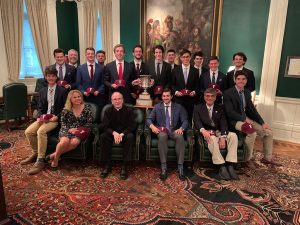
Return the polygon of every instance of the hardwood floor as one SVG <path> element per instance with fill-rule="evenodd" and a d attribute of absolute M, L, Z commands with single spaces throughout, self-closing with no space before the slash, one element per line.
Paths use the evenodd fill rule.
<path fill-rule="evenodd" d="M 299 159 L 300 161 L 300 144 L 292 143 L 291 142 L 274 140 L 274 143 L 273 152 L 277 154 L 286 155 L 292 157 L 290 158 Z M 258 151 L 262 151 L 262 140 L 258 137 L 257 136 L 254 149 Z"/>

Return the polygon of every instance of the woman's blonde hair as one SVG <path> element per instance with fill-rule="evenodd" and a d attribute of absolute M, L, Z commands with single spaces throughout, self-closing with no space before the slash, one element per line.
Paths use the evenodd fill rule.
<path fill-rule="evenodd" d="M 83 100 L 83 96 L 81 92 L 80 91 L 75 89 L 76 90 L 71 90 L 68 95 L 67 98 L 65 105 L 65 106 L 64 108 L 69 111 L 71 111 L 73 104 L 72 106 L 71 98 L 74 93 L 78 93 L 81 97 L 82 101 L 82 104 L 84 104 Z"/>

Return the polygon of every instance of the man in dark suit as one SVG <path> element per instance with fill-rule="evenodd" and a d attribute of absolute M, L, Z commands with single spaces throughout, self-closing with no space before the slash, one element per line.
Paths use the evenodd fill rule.
<path fill-rule="evenodd" d="M 221 72 L 218 70 L 219 66 L 219 60 L 217 56 L 214 56 L 210 57 L 208 65 L 210 70 L 204 73 L 200 76 L 200 90 L 202 97 L 204 92 L 207 88 L 208 88 L 210 84 L 216 84 L 220 87 L 219 88 L 217 91 L 218 96 L 216 102 L 216 103 L 221 104 L 222 102 L 222 97 L 223 93 L 227 88 L 227 84 L 226 75 Z"/>
<path fill-rule="evenodd" d="M 247 77 L 248 77 L 246 86 L 244 87 L 246 88 L 251 92 L 252 100 L 252 102 L 254 102 L 256 94 L 255 87 L 255 77 L 253 71 L 244 67 L 245 63 L 246 63 L 247 59 L 246 55 L 242 52 L 238 52 L 233 55 L 233 63 L 235 67 L 235 69 L 228 72 L 226 77 L 227 79 L 227 84 L 228 88 L 234 87 L 235 86 L 234 75 L 236 71 L 240 71 L 241 70 L 245 71 L 246 74 L 247 72 Z"/>
<path fill-rule="evenodd" d="M 99 64 L 95 64 L 95 49 L 91 47 L 87 47 L 85 51 L 86 60 L 87 62 L 86 63 L 79 66 L 77 70 L 77 89 L 79 90 L 83 93 L 84 99 L 85 101 L 94 103 L 94 104 L 98 105 L 100 112 L 105 104 L 106 104 L 104 92 L 104 81 L 103 83 L 104 75 L 104 66 Z"/>
<path fill-rule="evenodd" d="M 169 49 L 167 52 L 166 58 L 166 62 L 170 64 L 171 66 L 171 72 L 175 67 L 179 66 L 175 63 L 176 53 L 174 49 Z"/>
<path fill-rule="evenodd" d="M 109 93 L 110 97 L 112 93 L 116 91 L 120 92 L 123 96 L 125 103 L 133 104 L 134 100 L 133 99 L 131 93 L 133 93 L 133 86 L 139 85 L 139 81 L 136 77 L 136 73 L 133 65 L 125 61 L 124 60 L 125 50 L 124 45 L 120 44 L 119 44 L 115 46 L 114 47 L 114 53 L 116 60 L 113 61 L 107 64 L 106 63 L 105 79 L 104 84 L 108 87 L 109 91 Z M 118 85 L 118 82 L 122 82 L 122 85 Z"/>
<path fill-rule="evenodd" d="M 150 91 L 151 94 L 155 101 L 158 102 L 161 96 L 163 88 L 169 88 L 171 84 L 171 67 L 168 63 L 163 61 L 163 55 L 165 50 L 164 50 L 163 46 L 159 45 L 158 45 L 154 47 L 153 48 L 154 60 L 152 61 L 147 62 L 147 65 L 148 71 L 154 81 L 154 84 Z M 156 91 L 159 86 L 161 91 Z"/>
<path fill-rule="evenodd" d="M 208 70 L 207 68 L 203 66 L 203 62 L 204 58 L 203 53 L 202 51 L 197 51 L 199 52 L 195 52 L 193 56 L 194 63 L 194 67 L 198 70 L 199 74 L 199 78 L 200 80 L 200 76 L 205 73 L 209 71 Z"/>
<path fill-rule="evenodd" d="M 245 71 L 237 71 L 235 74 L 235 86 L 225 91 L 224 96 L 224 106 L 225 110 L 231 129 L 235 129 L 241 131 L 246 132 L 245 144 L 248 149 L 247 162 L 247 166 L 251 168 L 256 168 L 253 157 L 253 151 L 255 139 L 257 134 L 263 138 L 263 143 L 264 157 L 261 161 L 262 163 L 275 165 L 279 166 L 280 164 L 275 162 L 272 160 L 273 142 L 273 133 L 268 124 L 264 122 L 264 121 L 254 106 L 251 100 L 251 94 L 249 90 L 245 88 L 247 81 L 247 76 Z M 257 132 L 248 132 L 243 128 L 247 126 L 251 128 L 253 127 Z"/>
<path fill-rule="evenodd" d="M 56 63 L 51 66 L 55 66 L 58 72 L 58 76 L 59 80 L 63 80 L 67 82 L 67 84 L 63 87 L 69 90 L 77 88 L 76 87 L 76 68 L 73 66 L 65 63 L 65 58 L 63 50 L 59 48 L 58 48 L 53 51 L 53 53 Z"/>
<path fill-rule="evenodd" d="M 139 45 L 134 46 L 133 51 L 133 61 L 129 63 L 135 68 L 136 76 L 136 77 L 138 80 L 140 77 L 140 75 L 147 75 L 149 74 L 148 71 L 146 64 L 142 61 L 143 53 L 143 48 L 142 46 L 138 44 Z M 143 90 L 140 85 L 141 85 L 141 81 L 139 79 L 137 84 L 133 87 L 133 91 L 131 94 L 134 99 L 137 99 L 139 94 L 143 91 Z"/>
<path fill-rule="evenodd" d="M 213 163 L 220 166 L 219 173 L 220 178 L 227 180 L 233 179 L 238 180 L 238 176 L 234 170 L 233 164 L 237 162 L 237 154 L 238 140 L 236 134 L 228 131 L 227 121 L 221 105 L 214 104 L 216 100 L 217 95 L 216 90 L 212 88 L 208 88 L 204 93 L 204 97 L 205 103 L 195 106 L 193 120 L 195 129 L 200 131 L 206 141 L 208 145 L 208 148 L 212 155 L 212 159 Z M 226 146 L 227 143 L 227 148 L 226 165 L 224 159 L 220 152 L 220 149 L 224 149 Z"/>
<path fill-rule="evenodd" d="M 165 89 L 162 94 L 162 102 L 156 104 L 150 115 L 147 119 L 147 124 L 153 133 L 157 134 L 158 138 L 158 148 L 160 159 L 161 165 L 161 169 L 160 180 L 166 180 L 167 176 L 167 162 L 168 142 L 168 138 L 175 140 L 175 145 L 177 157 L 179 177 L 181 180 L 185 180 L 185 177 L 183 171 L 184 156 L 185 146 L 183 134 L 186 129 L 187 129 L 188 125 L 187 115 L 185 109 L 181 105 L 171 101 L 172 97 L 171 90 Z"/>
<path fill-rule="evenodd" d="M 112 168 L 111 161 L 111 151 L 113 142 L 123 145 L 123 163 L 120 176 L 123 180 L 128 178 L 127 164 L 131 161 L 131 158 L 135 137 L 133 133 L 136 128 L 136 124 L 134 121 L 134 114 L 132 108 L 128 106 L 124 105 L 124 100 L 122 94 L 118 92 L 114 92 L 111 97 L 112 106 L 105 111 L 104 117 L 102 122 L 101 127 L 104 131 L 100 137 L 100 147 L 103 148 L 102 154 L 102 158 L 105 164 L 105 168 L 100 175 L 102 178 L 106 178 L 109 174 Z"/>
<path fill-rule="evenodd" d="M 44 169 L 46 165 L 45 158 L 46 151 L 47 147 L 47 133 L 54 129 L 58 126 L 60 114 L 64 106 L 66 100 L 67 92 L 65 88 L 56 85 L 58 71 L 56 70 L 55 66 L 50 66 L 45 69 L 45 77 L 48 83 L 48 86 L 43 88 L 39 91 L 39 105 L 37 117 L 37 120 L 28 127 L 25 131 L 25 135 L 33 151 L 31 155 L 27 158 L 25 160 L 21 161 L 21 165 L 23 165 L 35 162 L 34 166 L 30 170 L 28 174 L 33 175 L 38 173 Z M 45 114 L 51 114 L 47 121 L 43 121 Z"/>
<path fill-rule="evenodd" d="M 182 65 L 175 68 L 172 72 L 172 89 L 175 95 L 174 101 L 182 105 L 186 110 L 188 114 L 188 118 L 190 126 L 192 123 L 192 119 L 194 106 L 196 102 L 196 97 L 199 93 L 199 82 L 198 71 L 194 67 L 190 65 L 191 56 L 191 52 L 187 49 L 183 49 L 180 53 L 180 57 Z"/>

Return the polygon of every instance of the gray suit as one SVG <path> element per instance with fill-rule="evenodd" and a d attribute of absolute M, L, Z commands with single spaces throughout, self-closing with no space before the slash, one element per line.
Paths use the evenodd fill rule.
<path fill-rule="evenodd" d="M 183 135 L 177 134 L 173 132 L 181 127 L 184 131 L 188 126 L 187 114 L 184 108 L 178 103 L 172 102 L 171 105 L 171 130 L 169 136 L 166 132 L 161 132 L 157 135 L 158 137 L 158 147 L 160 158 L 161 163 L 166 163 L 167 158 L 168 146 L 168 138 L 175 140 L 175 147 L 177 156 L 178 164 L 183 164 L 184 160 L 184 152 L 185 148 L 184 143 L 184 139 Z M 147 119 L 147 125 L 149 126 L 152 124 L 157 127 L 166 127 L 166 118 L 165 107 L 163 102 L 156 104 L 150 115 Z"/>

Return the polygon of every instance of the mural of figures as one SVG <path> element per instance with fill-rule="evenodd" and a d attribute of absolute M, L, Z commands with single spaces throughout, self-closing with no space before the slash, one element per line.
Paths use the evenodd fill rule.
<path fill-rule="evenodd" d="M 219 10 L 220 0 L 159 0 L 161 1 L 153 0 L 143 0 L 143 9 L 142 14 L 144 18 L 144 29 L 142 32 L 142 38 L 146 52 L 145 56 L 147 61 L 151 55 L 151 51 L 152 47 L 159 44 L 163 46 L 166 50 L 173 49 L 177 52 L 184 48 L 189 49 L 192 53 L 201 50 L 203 51 L 206 57 L 208 57 L 212 54 L 216 54 L 216 50 L 215 48 L 218 34 L 213 35 L 220 20 L 213 18 L 218 18 L 219 14 Z"/>

